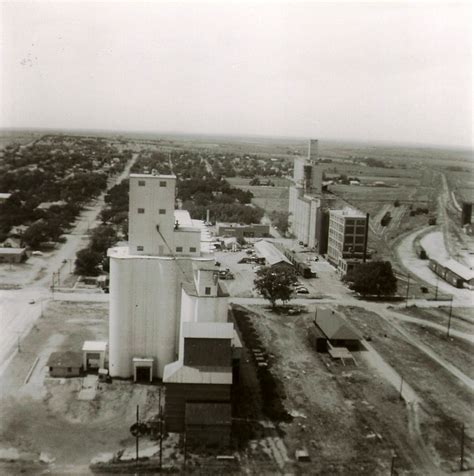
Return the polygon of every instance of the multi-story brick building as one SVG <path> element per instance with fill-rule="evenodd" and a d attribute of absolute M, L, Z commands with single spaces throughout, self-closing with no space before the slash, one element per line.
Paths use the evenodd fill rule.
<path fill-rule="evenodd" d="M 345 207 L 341 210 L 329 210 L 328 246 L 327 253 L 328 260 L 337 267 L 342 274 L 347 274 L 356 263 L 366 257 L 367 249 L 368 221 L 369 216 L 351 207 Z"/>

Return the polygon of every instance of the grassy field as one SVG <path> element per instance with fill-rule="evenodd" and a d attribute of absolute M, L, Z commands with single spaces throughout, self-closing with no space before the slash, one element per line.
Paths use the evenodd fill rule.
<path fill-rule="evenodd" d="M 291 182 L 287 179 L 283 178 L 272 178 L 270 179 L 275 183 L 275 187 L 269 186 L 252 186 L 248 185 L 251 179 L 241 178 L 230 178 L 226 180 L 233 186 L 252 192 L 254 196 L 252 203 L 264 209 L 268 214 L 274 211 L 288 211 L 289 201 L 289 186 Z"/>

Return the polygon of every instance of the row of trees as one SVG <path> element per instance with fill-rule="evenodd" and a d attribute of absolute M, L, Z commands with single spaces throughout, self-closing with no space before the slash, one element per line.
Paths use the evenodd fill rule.
<path fill-rule="evenodd" d="M 109 261 L 107 255 L 107 250 L 118 242 L 119 237 L 114 227 L 109 225 L 101 225 L 93 230 L 90 242 L 87 248 L 81 250 L 76 254 L 75 269 L 75 274 L 89 276 L 97 276 L 103 271 L 109 272 Z"/>

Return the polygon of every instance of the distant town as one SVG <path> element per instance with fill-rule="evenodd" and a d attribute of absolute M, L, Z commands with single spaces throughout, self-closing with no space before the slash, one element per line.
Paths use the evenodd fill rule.
<path fill-rule="evenodd" d="M 318 140 L 160 136 L 118 133 L 4 131 L 0 136 L 0 473 L 4 474 L 155 474 L 161 472 L 187 474 L 256 474 L 435 475 L 474 471 L 474 428 L 471 409 L 474 384 L 474 251 L 472 159 L 470 151 Z"/>

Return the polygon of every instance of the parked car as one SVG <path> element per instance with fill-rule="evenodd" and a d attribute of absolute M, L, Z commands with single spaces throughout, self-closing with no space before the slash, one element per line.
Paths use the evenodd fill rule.
<path fill-rule="evenodd" d="M 297 295 L 298 294 L 309 294 L 309 292 L 307 288 L 303 287 L 298 287 L 300 288 L 296 288 Z"/>
<path fill-rule="evenodd" d="M 33 251 L 32 254 L 34 256 L 43 256 L 43 253 L 40 251 Z"/>

